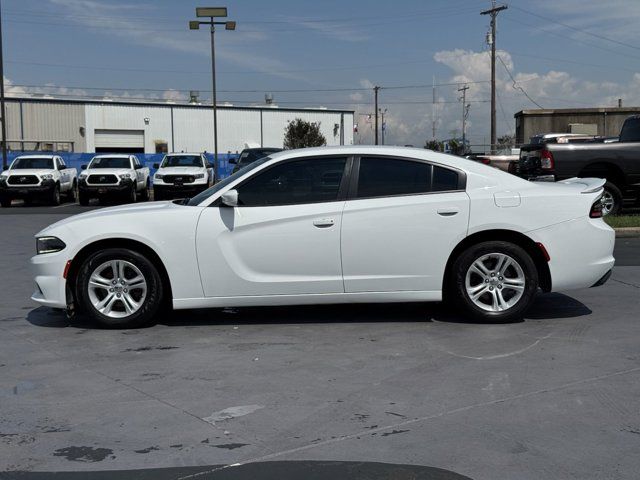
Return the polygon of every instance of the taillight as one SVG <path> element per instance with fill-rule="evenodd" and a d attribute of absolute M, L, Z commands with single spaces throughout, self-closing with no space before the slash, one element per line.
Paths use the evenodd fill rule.
<path fill-rule="evenodd" d="M 541 168 L 546 170 L 550 170 L 554 169 L 554 159 L 552 154 L 549 150 L 543 149 L 541 152 L 540 162 Z"/>
<path fill-rule="evenodd" d="M 603 197 L 599 197 L 592 205 L 589 213 L 589 217 L 592 218 L 602 218 L 603 216 L 603 207 L 601 199 Z"/>

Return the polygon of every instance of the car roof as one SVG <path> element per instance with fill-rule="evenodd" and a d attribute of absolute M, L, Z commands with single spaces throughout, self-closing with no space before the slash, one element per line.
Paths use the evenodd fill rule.
<path fill-rule="evenodd" d="M 100 155 L 96 155 L 91 159 L 100 158 L 124 158 L 128 159 L 132 156 L 135 156 L 132 154 L 102 154 Z"/>
<path fill-rule="evenodd" d="M 14 160 L 20 158 L 20 159 L 25 158 L 41 158 L 52 159 L 60 156 L 58 155 L 20 155 L 16 157 L 15 156 Z"/>
<path fill-rule="evenodd" d="M 198 152 L 170 152 L 172 153 L 167 153 L 164 155 L 169 156 L 199 156 L 203 154 L 204 153 Z"/>

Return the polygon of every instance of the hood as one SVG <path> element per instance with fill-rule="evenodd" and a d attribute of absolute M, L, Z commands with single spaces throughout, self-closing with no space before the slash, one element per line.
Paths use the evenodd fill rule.
<path fill-rule="evenodd" d="M 46 174 L 50 174 L 54 171 L 51 169 L 17 169 L 13 170 L 7 170 L 1 173 L 5 175 L 13 176 L 30 175 L 38 175 L 38 176 Z"/>
<path fill-rule="evenodd" d="M 172 201 L 159 201 L 157 202 L 149 202 L 137 204 L 129 204 L 98 209 L 86 212 L 69 217 L 50 225 L 35 235 L 39 236 L 46 233 L 51 233 L 51 230 L 63 227 L 74 227 L 85 220 L 103 217 L 108 217 L 128 215 L 151 215 L 157 212 L 163 212 L 168 209 L 181 208 L 199 208 L 197 207 L 186 207 L 174 204 Z"/>
<path fill-rule="evenodd" d="M 205 170 L 203 166 L 198 167 L 192 166 L 190 167 L 166 167 L 158 169 L 156 173 L 159 173 L 163 175 L 169 174 L 174 175 L 188 175 L 201 173 Z"/>

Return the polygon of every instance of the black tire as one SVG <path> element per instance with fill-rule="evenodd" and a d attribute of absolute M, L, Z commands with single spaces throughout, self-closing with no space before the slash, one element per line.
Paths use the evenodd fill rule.
<path fill-rule="evenodd" d="M 164 200 L 164 195 L 160 190 L 154 189 L 153 194 L 154 201 L 159 201 Z"/>
<path fill-rule="evenodd" d="M 75 203 L 77 199 L 77 183 L 74 181 L 71 188 L 67 193 L 67 201 L 71 203 Z"/>
<path fill-rule="evenodd" d="M 2 207 L 3 208 L 10 208 L 12 204 L 12 199 L 3 197 L 4 198 L 0 198 L 0 204 Z"/>
<path fill-rule="evenodd" d="M 143 255 L 133 250 L 122 248 L 108 248 L 94 253 L 84 260 L 77 275 L 75 285 L 75 295 L 80 312 L 102 326 L 108 328 L 135 328 L 147 325 L 153 320 L 163 302 L 163 287 L 161 277 L 153 263 Z M 118 260 L 128 262 L 134 265 L 143 275 L 147 285 L 146 294 L 139 309 L 128 316 L 117 318 L 102 313 L 94 307 L 89 290 L 89 279 L 96 269 L 105 263 L 113 260 Z M 114 299 L 114 309 L 124 310 L 123 300 Z M 112 294 L 105 291 L 105 296 Z"/>
<path fill-rule="evenodd" d="M 126 194 L 125 199 L 125 203 L 136 203 L 137 201 L 137 193 L 135 183 L 131 188 Z"/>
<path fill-rule="evenodd" d="M 148 182 L 148 180 L 146 185 L 140 194 L 140 197 L 142 201 L 148 201 L 150 197 L 150 191 L 149 193 L 150 187 Z"/>
<path fill-rule="evenodd" d="M 602 200 L 603 202 L 603 216 L 610 215 L 617 215 L 620 211 L 622 207 L 622 203 L 623 199 L 621 190 L 613 183 L 608 180 L 604 186 L 604 191 Z M 608 200 L 607 204 L 605 207 L 605 201 Z M 610 207 L 607 205 L 611 205 Z"/>
<path fill-rule="evenodd" d="M 60 188 L 59 184 L 56 184 L 53 189 L 50 195 L 49 203 L 54 206 L 60 205 L 61 201 Z"/>
<path fill-rule="evenodd" d="M 84 192 L 80 190 L 78 192 L 78 200 L 80 205 L 83 206 L 88 206 L 90 201 L 90 197 Z"/>
<path fill-rule="evenodd" d="M 447 297 L 454 300 L 463 313 L 477 321 L 493 323 L 506 323 L 520 320 L 535 298 L 538 287 L 538 276 L 537 269 L 532 259 L 526 251 L 513 243 L 502 241 L 487 241 L 472 246 L 462 252 L 452 266 L 450 291 Z M 471 298 L 466 285 L 467 275 L 473 263 L 484 255 L 497 254 L 505 255 L 515 261 L 520 268 L 524 278 L 524 286 L 520 298 L 516 299 L 518 293 L 508 287 L 503 279 L 513 275 L 516 271 L 514 266 L 508 267 L 503 273 L 497 272 L 487 273 L 485 280 L 487 289 L 478 299 L 480 303 L 493 302 L 498 294 L 502 300 L 511 294 L 506 304 L 513 299 L 515 303 L 500 311 L 490 311 L 477 305 Z M 483 282 L 482 276 L 471 272 L 471 279 L 479 283 L 475 285 L 478 289 Z M 484 262 L 492 262 L 492 256 Z"/>

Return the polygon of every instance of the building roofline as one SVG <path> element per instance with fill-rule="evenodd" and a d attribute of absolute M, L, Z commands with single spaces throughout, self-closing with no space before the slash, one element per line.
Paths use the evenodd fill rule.
<path fill-rule="evenodd" d="M 172 107 L 202 109 L 212 109 L 211 105 L 192 104 L 188 103 L 158 102 L 124 101 L 120 100 L 115 101 L 105 100 L 77 99 L 73 99 L 26 97 L 13 96 L 5 98 L 7 102 L 38 103 L 46 103 L 71 104 L 75 105 L 80 104 L 103 105 L 135 106 L 156 107 Z M 246 110 L 269 111 L 287 111 L 311 113 L 325 112 L 328 113 L 341 113 L 354 114 L 356 110 L 342 109 L 314 108 L 310 107 L 306 108 L 274 107 L 257 105 L 253 106 L 221 105 L 217 105 L 217 110 Z"/>
<path fill-rule="evenodd" d="M 515 113 L 514 117 L 526 116 L 529 115 L 564 115 L 587 114 L 610 113 L 627 113 L 631 114 L 636 113 L 640 113 L 640 107 L 594 107 L 592 108 L 572 108 L 550 109 L 532 109 L 522 110 Z"/>

